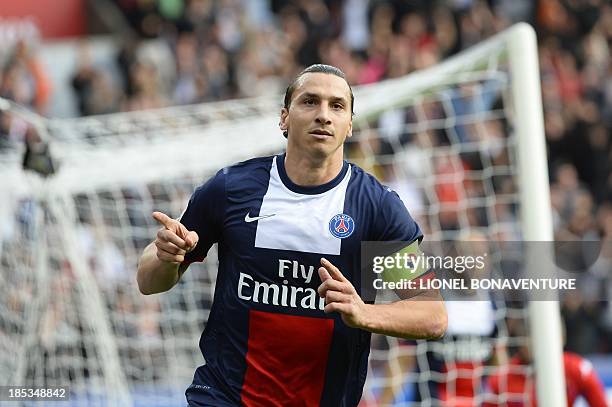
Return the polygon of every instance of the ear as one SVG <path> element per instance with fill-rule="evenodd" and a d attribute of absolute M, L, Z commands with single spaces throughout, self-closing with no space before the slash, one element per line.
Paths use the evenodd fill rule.
<path fill-rule="evenodd" d="M 350 121 L 349 126 L 347 134 L 347 138 L 348 138 L 352 137 L 353 133 L 352 132 L 352 119 L 351 122 Z"/>
<path fill-rule="evenodd" d="M 289 115 L 288 109 L 283 107 L 281 110 L 279 125 L 280 129 L 283 130 L 283 131 L 288 129 L 288 113 Z"/>

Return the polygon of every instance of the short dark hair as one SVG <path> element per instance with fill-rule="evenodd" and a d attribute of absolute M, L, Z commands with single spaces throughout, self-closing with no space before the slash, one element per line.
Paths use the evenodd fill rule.
<path fill-rule="evenodd" d="M 338 76 L 346 81 L 350 92 L 350 101 L 351 115 L 354 115 L 354 97 L 352 89 L 346 78 L 346 76 L 342 70 L 334 66 L 323 64 L 313 64 L 302 71 L 295 77 L 286 90 L 284 98 L 284 108 L 289 109 L 292 97 L 300 79 L 304 75 L 310 73 L 323 73 Z M 284 130 L 283 135 L 287 138 L 288 136 L 288 132 Z"/>

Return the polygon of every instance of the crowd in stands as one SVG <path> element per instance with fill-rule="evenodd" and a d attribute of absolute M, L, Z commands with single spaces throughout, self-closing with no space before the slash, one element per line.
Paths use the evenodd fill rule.
<path fill-rule="evenodd" d="M 612 66 L 609 55 L 612 44 L 612 6 L 606 0 L 449 0 L 443 1 L 351 0 L 113 0 L 133 34 L 122 39 L 116 62 L 120 76 L 116 77 L 96 66 L 85 41 L 79 52 L 79 64 L 70 83 L 77 97 L 79 114 L 87 115 L 154 108 L 268 94 L 280 94 L 291 78 L 303 68 L 313 63 L 327 63 L 343 68 L 351 85 L 367 84 L 405 75 L 416 70 L 429 67 L 519 21 L 531 22 L 538 34 L 541 76 L 556 238 L 562 240 L 581 240 L 607 239 L 609 250 L 612 239 L 612 139 Z M 567 348 L 578 353 L 611 352 L 612 307 L 586 295 L 567 296 L 563 304 L 563 314 L 568 333 Z M 19 42 L 10 55 L 5 55 L 0 76 L 0 94 L 45 115 L 53 86 L 26 42 Z M 612 291 L 610 275 L 612 263 L 599 264 L 601 289 Z M 0 137 L 11 137 L 20 132 L 5 120 L 0 120 Z"/>

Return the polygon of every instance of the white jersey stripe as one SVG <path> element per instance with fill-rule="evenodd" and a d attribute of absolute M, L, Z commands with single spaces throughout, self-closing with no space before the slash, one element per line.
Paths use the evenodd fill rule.
<path fill-rule="evenodd" d="M 329 222 L 335 215 L 343 213 L 346 191 L 351 175 L 350 165 L 345 176 L 339 184 L 327 191 L 320 194 L 309 195 L 293 192 L 284 185 L 281 179 L 276 162 L 277 157 L 274 158 L 270 171 L 270 179 L 267 191 L 264 196 L 259 215 L 260 217 L 267 216 L 258 220 L 255 242 L 255 247 L 273 249 L 315 253 L 331 255 L 339 255 L 341 248 L 341 239 L 334 237 L 329 230 Z"/>

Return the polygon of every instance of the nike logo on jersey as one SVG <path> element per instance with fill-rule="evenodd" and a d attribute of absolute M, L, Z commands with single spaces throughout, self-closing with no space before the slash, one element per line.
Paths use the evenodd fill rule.
<path fill-rule="evenodd" d="M 262 219 L 271 217 L 276 215 L 277 214 L 261 215 L 263 216 L 250 217 L 250 213 L 247 213 L 244 219 L 246 223 L 247 222 L 248 223 Z"/>

